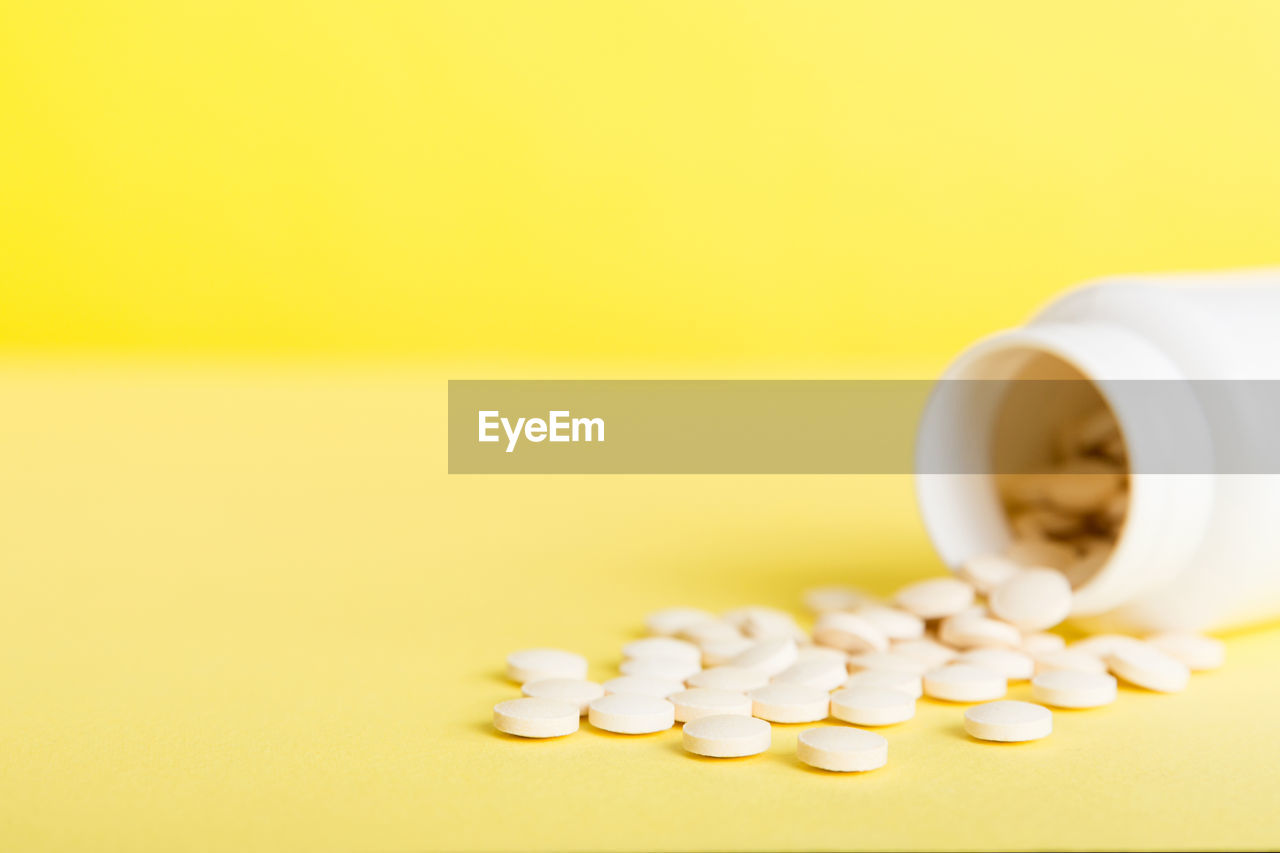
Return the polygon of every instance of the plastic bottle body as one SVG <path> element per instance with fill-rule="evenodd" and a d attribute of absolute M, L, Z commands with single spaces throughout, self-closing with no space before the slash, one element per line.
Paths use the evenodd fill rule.
<path fill-rule="evenodd" d="M 1110 558 L 1077 588 L 1075 617 L 1092 629 L 1136 631 L 1225 628 L 1280 618 L 1280 474 L 1248 471 L 1247 463 L 1217 474 L 1211 464 L 1186 466 L 1189 473 L 1163 470 L 1153 460 L 1183 457 L 1207 461 L 1262 456 L 1280 437 L 1266 429 L 1276 418 L 1260 416 L 1248 382 L 1223 382 L 1214 387 L 1214 405 L 1174 396 L 1156 413 L 1132 395 L 1108 393 L 1112 380 L 1156 380 L 1173 389 L 1210 380 L 1280 380 L 1280 271 L 1198 274 L 1110 279 L 1073 290 L 1051 303 L 1023 327 L 993 335 L 960 354 L 942 380 L 1015 379 L 1033 363 L 1057 363 L 1095 385 L 1117 420 L 1132 462 L 1127 515 Z M 997 493 L 994 474 L 930 473 L 936 466 L 917 474 L 917 492 L 924 523 L 945 563 L 955 569 L 974 556 L 1004 550 L 1011 538 L 1009 519 Z M 918 444 L 938 458 L 971 454 L 993 438 L 997 414 L 990 405 L 930 406 L 921 425 Z"/>

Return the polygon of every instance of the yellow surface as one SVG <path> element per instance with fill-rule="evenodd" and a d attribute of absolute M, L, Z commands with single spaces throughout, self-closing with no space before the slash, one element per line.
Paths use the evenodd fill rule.
<path fill-rule="evenodd" d="M 823 2 L 481 0 L 46 2 L 0 1 L 0 344 L 174 350 L 649 359 L 943 357 L 1079 279 L 1119 271 L 1274 264 L 1280 152 L 1280 3 L 1151 0 Z"/>
<path fill-rule="evenodd" d="M 897 477 L 451 477 L 445 475 L 445 377 L 420 370 L 115 366 L 10 362 L 0 370 L 0 472 L 0 567 L 0 837 L 5 850 L 543 850 L 1272 847 L 1280 837 L 1275 795 L 1278 631 L 1232 637 L 1227 669 L 1196 677 L 1186 694 L 1163 696 L 1124 690 L 1117 705 L 1097 711 L 1057 713 L 1053 737 L 1024 746 L 984 745 L 962 736 L 959 708 L 922 701 L 917 720 L 888 730 L 890 765 L 866 776 L 842 777 L 804 769 L 792 758 L 797 727 L 778 726 L 771 753 L 720 763 L 682 755 L 676 730 L 635 739 L 585 730 L 547 743 L 498 736 L 489 725 L 492 704 L 518 693 L 499 674 L 507 651 L 541 643 L 580 649 L 603 679 L 649 610 L 678 602 L 716 608 L 756 602 L 793 607 L 806 585 L 858 581 L 878 590 L 939 570 L 916 521 L 908 481 Z"/>
<path fill-rule="evenodd" d="M 497 674 L 507 650 L 546 642 L 584 650 L 601 678 L 647 611 L 665 605 L 795 604 L 808 584 L 857 580 L 877 589 L 937 571 L 903 477 L 446 477 L 446 378 L 928 376 L 977 335 L 1016 323 L 1061 286 L 1108 272 L 1275 264 L 1275 200 L 1280 194 L 1280 4 L 1269 2 L 648 2 L 0 2 L 0 849 L 295 850 L 1275 846 L 1280 836 L 1274 798 L 1277 633 L 1234 638 L 1230 666 L 1175 698 L 1129 693 L 1110 710 L 1060 715 L 1053 739 L 1026 747 L 977 746 L 961 737 L 957 709 L 923 703 L 918 721 L 891 731 L 892 765 L 864 778 L 833 778 L 795 766 L 789 727 L 767 757 L 719 765 L 682 756 L 674 732 L 631 740 L 586 731 L 556 743 L 515 743 L 490 731 L 490 705 L 515 693 Z"/>

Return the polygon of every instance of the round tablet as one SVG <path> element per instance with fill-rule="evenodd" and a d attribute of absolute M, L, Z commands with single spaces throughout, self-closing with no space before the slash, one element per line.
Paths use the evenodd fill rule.
<path fill-rule="evenodd" d="M 1075 514 L 1064 513 L 1048 508 L 1041 508 L 1020 512 L 1012 518 L 1012 527 L 1015 538 L 1035 540 L 1049 538 L 1069 538 L 1078 536 L 1083 530 L 1084 520 Z"/>
<path fill-rule="evenodd" d="M 1139 642 L 1135 645 L 1116 649 L 1106 659 L 1107 666 L 1112 673 L 1130 683 L 1151 690 L 1161 692 L 1179 692 L 1187 686 L 1191 672 L 1186 665 L 1156 648 Z"/>
<path fill-rule="evenodd" d="M 680 681 L 642 676 L 623 676 L 603 682 L 602 686 L 607 694 L 627 694 L 648 696 L 656 698 L 665 698 L 686 688 Z"/>
<path fill-rule="evenodd" d="M 1059 635 L 1046 632 L 1034 632 L 1024 635 L 1021 646 L 1023 652 L 1033 657 L 1061 650 L 1065 647 L 1065 640 Z"/>
<path fill-rule="evenodd" d="M 860 605 L 867 598 L 864 594 L 850 587 L 844 586 L 829 586 L 806 590 L 803 594 L 803 602 L 806 608 L 816 614 L 831 611 L 851 610 Z"/>
<path fill-rule="evenodd" d="M 1061 572 L 1047 568 L 1028 568 L 1019 572 L 1001 584 L 991 593 L 988 603 L 992 614 L 1023 630 L 1038 631 L 1053 627 L 1068 617 L 1072 604 L 1072 591 L 1069 581 Z"/>
<path fill-rule="evenodd" d="M 889 639 L 884 632 L 869 621 L 856 614 L 834 611 L 821 614 L 816 621 L 813 632 L 814 640 L 823 645 L 846 651 L 882 651 L 888 649 Z"/>
<path fill-rule="evenodd" d="M 554 678 L 527 682 L 522 687 L 522 693 L 528 697 L 547 699 L 565 702 L 578 706 L 580 715 L 585 715 L 590 702 L 606 693 L 600 684 L 586 680 Z"/>
<path fill-rule="evenodd" d="M 1045 497 L 1049 503 L 1058 508 L 1072 513 L 1089 513 L 1103 507 L 1114 493 L 1120 491 L 1124 481 L 1122 475 L 1109 464 L 1096 459 L 1076 458 L 1064 464 L 1059 471 L 1044 477 Z"/>
<path fill-rule="evenodd" d="M 998 701 L 967 708 L 964 717 L 964 730 L 973 737 L 983 740 L 1001 742 L 1022 742 L 1044 738 L 1052 732 L 1052 713 L 1045 707 L 1031 703 L 1016 701 Z"/>
<path fill-rule="evenodd" d="M 1181 662 L 1193 671 L 1204 671 L 1216 669 L 1225 663 L 1225 646 L 1222 641 L 1206 636 L 1183 632 L 1168 632 L 1148 637 L 1146 642 Z"/>
<path fill-rule="evenodd" d="M 1070 648 L 1036 656 L 1036 673 L 1061 670 L 1092 673 L 1106 673 L 1106 665 L 1102 660 L 1093 655 L 1078 651 Z"/>
<path fill-rule="evenodd" d="M 918 639 L 924 636 L 925 624 L 920 617 L 899 608 L 873 604 L 867 604 L 858 608 L 855 614 L 874 625 L 890 640 Z"/>
<path fill-rule="evenodd" d="M 680 658 L 648 657 L 624 660 L 619 666 L 619 671 L 625 676 L 639 676 L 683 682 L 701 670 L 701 665 Z"/>
<path fill-rule="evenodd" d="M 669 637 L 650 637 L 626 643 L 621 650 L 625 659 L 641 659 L 658 658 L 672 660 L 681 660 L 700 667 L 702 654 L 698 646 L 687 641 Z"/>
<path fill-rule="evenodd" d="M 849 656 L 847 667 L 849 671 L 854 672 L 864 670 L 891 670 L 911 673 L 919 675 L 935 667 L 928 665 L 919 659 L 896 651 L 891 651 L 855 653 Z"/>
<path fill-rule="evenodd" d="M 931 639 L 922 638 L 914 640 L 895 641 L 890 648 L 891 652 L 913 658 L 925 666 L 927 670 L 939 667 L 951 661 L 957 656 L 957 652 L 950 647 Z"/>
<path fill-rule="evenodd" d="M 772 678 L 775 683 L 782 682 L 803 684 L 826 691 L 830 691 L 842 685 L 847 677 L 847 670 L 843 660 L 821 659 L 813 659 L 806 661 L 799 661 Z"/>
<path fill-rule="evenodd" d="M 537 648 L 513 652 L 506 657 L 506 674 L 509 679 L 522 684 L 531 681 L 554 678 L 586 679 L 588 662 L 585 657 L 568 651 L 546 648 Z"/>
<path fill-rule="evenodd" d="M 717 617 L 713 614 L 702 609 L 686 607 L 671 607 L 651 613 L 645 620 L 646 629 L 651 634 L 661 636 L 672 636 L 692 625 L 702 622 L 716 621 Z"/>
<path fill-rule="evenodd" d="M 863 686 L 847 688 L 837 691 L 831 695 L 831 716 L 857 725 L 874 726 L 890 725 L 911 719 L 915 712 L 915 699 L 908 694 L 888 688 Z"/>
<path fill-rule="evenodd" d="M 1022 652 L 1010 649 L 998 648 L 977 648 L 963 653 L 957 658 L 957 662 L 974 665 L 1000 674 L 1009 680 L 1029 680 L 1035 673 L 1035 663 L 1033 658 Z"/>
<path fill-rule="evenodd" d="M 956 702 L 982 702 L 1002 698 L 1007 690 L 1006 678 L 989 670 L 966 664 L 951 664 L 927 673 L 923 680 L 924 694 L 932 698 Z"/>
<path fill-rule="evenodd" d="M 844 726 L 824 726 L 809 729 L 800 733 L 797 740 L 797 757 L 804 763 L 820 769 L 838 772 L 862 772 L 876 769 L 887 764 L 888 742 L 878 734 Z"/>
<path fill-rule="evenodd" d="M 683 729 L 682 736 L 683 747 L 688 752 L 707 757 L 724 758 L 750 756 L 765 752 L 771 746 L 771 726 L 766 721 L 749 716 L 727 715 L 701 717 L 686 724 Z"/>
<path fill-rule="evenodd" d="M 769 676 L 758 670 L 726 665 L 704 670 L 691 677 L 688 681 L 689 687 L 711 688 L 744 693 L 764 686 L 769 683 Z"/>
<path fill-rule="evenodd" d="M 909 695 L 914 699 L 919 697 L 923 694 L 922 677 L 912 673 L 895 670 L 863 670 L 848 677 L 844 685 L 845 688 L 872 687 L 890 689 Z"/>
<path fill-rule="evenodd" d="M 694 688 L 671 695 L 668 699 L 675 707 L 675 721 L 686 722 L 707 716 L 724 715 L 752 716 L 752 702 L 744 693 L 708 688 Z"/>
<path fill-rule="evenodd" d="M 1020 645 L 1022 637 L 1020 631 L 1014 626 L 1001 620 L 966 612 L 944 619 L 939 626 L 939 637 L 941 641 L 951 646 L 962 649 L 993 646 L 1014 648 Z"/>
<path fill-rule="evenodd" d="M 780 723 L 798 723 L 818 721 L 827 718 L 829 711 L 829 693 L 821 689 L 796 683 L 773 683 L 752 691 L 748 695 L 752 702 L 752 714 L 762 719 Z"/>
<path fill-rule="evenodd" d="M 795 662 L 798 652 L 794 639 L 787 637 L 772 637 L 757 641 L 748 649 L 732 659 L 731 665 L 759 671 L 771 677 L 781 672 Z"/>
<path fill-rule="evenodd" d="M 959 574 L 976 588 L 978 592 L 985 595 L 1018 572 L 1021 567 L 1011 559 L 999 554 L 987 554 L 972 558 L 961 567 Z"/>
<path fill-rule="evenodd" d="M 612 694 L 596 699 L 589 705 L 588 718 L 592 725 L 603 730 L 623 734 L 644 734 L 670 729 L 674 724 L 674 706 L 668 700 L 636 694 Z"/>
<path fill-rule="evenodd" d="M 755 642 L 745 637 L 727 639 L 711 641 L 701 644 L 703 656 L 703 665 L 709 667 L 724 665 L 753 646 Z"/>
<path fill-rule="evenodd" d="M 959 579 L 946 577 L 926 580 L 911 584 L 899 590 L 893 599 L 898 606 L 920 618 L 927 620 L 940 618 L 961 612 L 973 604 L 975 595 L 971 585 Z"/>
<path fill-rule="evenodd" d="M 1038 674 L 1031 680 L 1032 694 L 1036 701 L 1052 706 L 1066 708 L 1091 708 L 1103 706 L 1114 702 L 1117 696 L 1117 683 L 1115 678 L 1106 673 L 1063 670 L 1054 670 Z"/>
<path fill-rule="evenodd" d="M 578 730 L 580 714 L 576 704 L 550 699 L 525 697 L 496 703 L 493 710 L 493 723 L 496 729 L 508 734 L 529 738 L 547 738 L 568 735 Z"/>

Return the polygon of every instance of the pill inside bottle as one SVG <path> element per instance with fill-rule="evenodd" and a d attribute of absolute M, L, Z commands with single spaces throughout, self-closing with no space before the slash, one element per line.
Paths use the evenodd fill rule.
<path fill-rule="evenodd" d="M 1131 483 L 1128 446 L 1117 417 L 1097 385 L 1064 359 L 1029 350 L 1016 353 L 997 352 L 973 368 L 974 376 L 998 381 L 940 383 L 922 428 L 920 465 L 926 474 L 986 470 L 987 476 L 924 476 L 918 481 L 921 509 L 941 554 L 961 575 L 983 591 L 992 591 L 1022 569 L 1053 570 L 1066 580 L 1074 607 L 1085 612 L 1108 609 L 1115 604 L 1110 598 L 1092 603 L 1091 588 L 1108 566 L 1126 529 Z M 936 420 L 944 410 L 952 419 L 944 437 Z M 1043 628 L 1054 624 L 1066 615 L 1047 614 Z M 1031 631 L 1042 627 L 1033 620 L 1023 627 Z"/>

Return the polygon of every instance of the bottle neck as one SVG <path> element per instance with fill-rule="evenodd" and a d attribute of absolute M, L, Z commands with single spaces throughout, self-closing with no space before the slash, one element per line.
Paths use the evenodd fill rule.
<path fill-rule="evenodd" d="M 1169 358 L 1151 343 L 1123 328 L 1097 323 L 1041 323 L 989 336 L 960 355 L 946 371 L 923 416 L 917 443 L 917 496 L 924 523 L 942 559 L 953 569 L 982 554 L 1003 552 L 1012 541 L 1008 515 L 997 491 L 993 447 L 1002 401 L 989 382 L 955 382 L 951 380 L 1011 380 L 1045 378 L 1036 372 L 1076 376 L 1092 385 L 1117 421 L 1128 459 L 1129 506 L 1110 557 L 1084 578 L 1076 578 L 1074 616 L 1090 616 L 1130 604 L 1146 593 L 1172 581 L 1198 550 L 1212 509 L 1213 481 L 1210 476 L 1170 473 L 1161 461 L 1185 455 L 1203 460 L 1213 455 L 1207 426 L 1192 394 L 1179 395 L 1183 374 Z M 1137 382 L 1163 382 L 1160 408 L 1142 404 L 1147 395 L 1134 392 Z M 972 473 L 952 473 L 973 470 L 973 460 L 987 460 L 989 468 Z M 1169 429 L 1170 417 L 1177 418 L 1178 429 Z M 1209 467 L 1189 466 L 1186 470 L 1206 471 Z"/>

